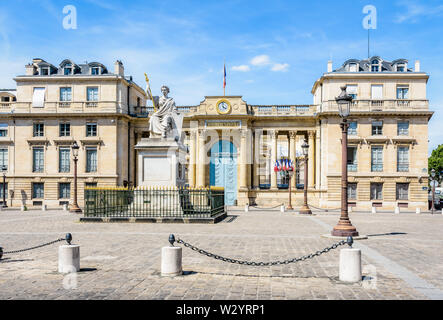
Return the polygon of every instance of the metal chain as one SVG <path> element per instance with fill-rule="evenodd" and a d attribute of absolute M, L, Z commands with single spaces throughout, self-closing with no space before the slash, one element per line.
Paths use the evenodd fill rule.
<path fill-rule="evenodd" d="M 334 244 L 333 245 L 315 253 L 307 255 L 297 258 L 289 259 L 284 261 L 262 262 L 244 261 L 228 258 L 223 257 L 206 251 L 190 244 L 178 238 L 177 238 L 176 242 L 201 254 L 219 260 L 230 263 L 243 265 L 254 266 L 267 266 L 282 265 L 294 263 L 301 261 L 307 260 L 328 252 L 338 247 L 347 243 L 345 240 L 339 242 Z"/>
<path fill-rule="evenodd" d="M 55 243 L 66 240 L 65 238 L 62 238 L 46 243 L 36 246 L 29 248 L 17 250 L 13 251 L 3 252 L 3 254 L 13 254 L 27 251 L 39 248 L 46 246 L 48 246 Z"/>

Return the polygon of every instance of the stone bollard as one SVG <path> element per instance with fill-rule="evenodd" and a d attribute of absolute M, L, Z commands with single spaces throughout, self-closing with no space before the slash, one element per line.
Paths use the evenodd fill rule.
<path fill-rule="evenodd" d="M 162 248 L 161 269 L 161 276 L 170 276 L 174 277 L 183 274 L 182 265 L 182 247 L 174 247 L 173 244 L 175 241 L 175 237 L 171 234 L 169 238 L 169 242 L 171 243 L 171 246 Z"/>
<path fill-rule="evenodd" d="M 352 207 L 348 207 L 348 212 L 351 213 L 353 212 L 353 208 Z"/>
<path fill-rule="evenodd" d="M 249 212 L 249 204 L 245 204 L 245 212 Z"/>
<path fill-rule="evenodd" d="M 348 236 L 348 244 L 351 243 L 349 248 L 343 249 L 340 250 L 339 275 L 339 280 L 345 282 L 358 282 L 362 280 L 361 254 L 361 250 L 352 248 L 352 238 Z"/>
<path fill-rule="evenodd" d="M 280 208 L 280 210 L 283 214 L 285 211 L 285 206 L 283 203 Z"/>
<path fill-rule="evenodd" d="M 417 207 L 416 210 L 416 214 L 421 214 L 421 209 Z"/>
<path fill-rule="evenodd" d="M 61 273 L 74 273 L 80 271 L 80 245 L 63 245 L 59 247 L 59 251 L 58 272 Z"/>
<path fill-rule="evenodd" d="M 400 209 L 397 205 L 395 208 L 395 212 L 393 213 L 397 214 L 400 214 Z"/>
<path fill-rule="evenodd" d="M 47 209 L 46 204 L 42 204 L 42 208 L 41 209 L 42 211 L 46 211 Z"/>
<path fill-rule="evenodd" d="M 67 208 L 67 204 L 63 204 L 63 211 L 67 211 L 68 209 Z"/>
<path fill-rule="evenodd" d="M 378 211 L 376 211 L 376 207 L 372 207 L 372 212 L 371 210 L 372 214 L 374 214 Z"/>

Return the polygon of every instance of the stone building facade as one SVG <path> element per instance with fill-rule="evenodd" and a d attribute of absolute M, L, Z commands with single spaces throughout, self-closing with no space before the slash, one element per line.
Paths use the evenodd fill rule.
<path fill-rule="evenodd" d="M 410 210 L 427 209 L 428 174 L 427 170 L 428 122 L 432 115 L 426 95 L 428 74 L 420 71 L 420 62 L 411 69 L 403 58 L 389 63 L 377 56 L 367 60 L 348 60 L 335 71 L 328 62 L 328 69 L 315 83 L 312 89 L 313 105 L 249 105 L 241 96 L 208 96 L 198 105 L 177 107 L 185 115 L 183 127 L 185 143 L 189 150 L 186 163 L 186 178 L 190 187 L 224 186 L 226 191 L 226 203 L 230 205 L 256 204 L 265 208 L 288 202 L 288 188 L 291 183 L 293 204 L 301 206 L 303 194 L 303 178 L 307 173 L 309 203 L 317 208 L 340 208 L 341 144 L 340 120 L 335 99 L 344 84 L 354 99 L 350 119 L 348 158 L 349 180 L 349 204 L 359 210 L 369 210 L 373 205 L 383 210 L 392 210 L 395 206 L 406 207 Z M 69 200 L 72 193 L 73 169 L 72 157 L 67 151 L 75 140 L 81 147 L 79 158 L 79 201 L 82 205 L 84 186 L 97 186 L 134 185 L 138 165 L 134 145 L 143 137 L 148 136 L 148 120 L 154 108 L 146 106 L 147 97 L 143 89 L 125 76 L 122 63 L 117 61 L 111 74 L 101 63 L 77 64 L 67 59 L 56 67 L 40 59 L 34 59 L 33 63 L 26 66 L 26 75 L 16 77 L 17 86 L 16 101 L 2 108 L 0 125 L 7 126 L 7 135 L 0 137 L 1 148 L 7 148 L 9 204 L 17 207 L 21 204 L 57 206 Z M 275 163 L 291 159 L 297 171 L 291 179 L 274 170 Z M 308 166 L 305 171 L 301 147 L 305 139 L 309 145 Z"/>

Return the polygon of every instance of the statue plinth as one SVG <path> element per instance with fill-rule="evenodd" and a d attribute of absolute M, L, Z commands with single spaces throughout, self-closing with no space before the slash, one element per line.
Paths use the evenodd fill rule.
<path fill-rule="evenodd" d="M 178 139 L 166 138 L 142 138 L 135 147 L 138 159 L 137 176 L 138 186 L 158 186 L 177 187 L 185 185 L 185 165 L 187 150 L 186 146 Z"/>

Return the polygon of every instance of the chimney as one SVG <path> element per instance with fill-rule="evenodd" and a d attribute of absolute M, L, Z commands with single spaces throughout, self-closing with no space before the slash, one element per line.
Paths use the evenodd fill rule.
<path fill-rule="evenodd" d="M 415 72 L 420 72 L 420 62 L 421 61 L 417 60 L 415 62 Z"/>
<path fill-rule="evenodd" d="M 123 63 L 119 60 L 117 60 L 114 65 L 114 74 L 118 75 L 123 77 L 124 75 L 124 68 Z"/>
<path fill-rule="evenodd" d="M 25 67 L 26 72 L 25 74 L 30 76 L 34 75 L 34 65 L 32 64 L 27 64 Z"/>
<path fill-rule="evenodd" d="M 333 63 L 330 59 L 330 61 L 328 61 L 327 70 L 328 74 L 329 73 L 333 71 Z"/>

